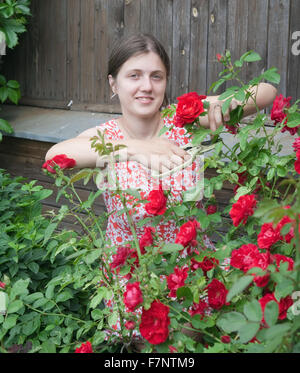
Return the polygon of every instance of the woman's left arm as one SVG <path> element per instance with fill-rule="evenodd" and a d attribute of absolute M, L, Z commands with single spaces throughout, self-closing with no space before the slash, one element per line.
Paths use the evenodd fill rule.
<path fill-rule="evenodd" d="M 241 105 L 241 103 L 235 99 L 232 100 L 230 105 L 228 109 L 224 115 L 222 113 L 222 103 L 224 102 L 219 100 L 219 96 L 207 96 L 206 100 L 209 101 L 210 105 L 207 116 L 200 117 L 200 123 L 203 127 L 210 128 L 214 131 L 222 124 L 230 119 L 230 111 L 234 110 L 238 105 Z M 249 89 L 249 90 L 255 98 L 256 102 L 256 106 L 252 97 L 249 98 L 246 104 L 243 109 L 244 110 L 243 117 L 248 116 L 257 112 L 257 106 L 261 110 L 267 107 L 272 104 L 277 94 L 277 89 L 270 84 L 266 83 L 261 83 L 259 84 Z"/>

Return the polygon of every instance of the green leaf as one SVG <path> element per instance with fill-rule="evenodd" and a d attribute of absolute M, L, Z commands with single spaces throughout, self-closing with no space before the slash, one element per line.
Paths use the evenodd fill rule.
<path fill-rule="evenodd" d="M 12 315 L 8 315 L 5 320 L 3 324 L 3 328 L 7 330 L 11 329 L 12 328 L 16 325 L 16 321 L 17 321 L 19 315 L 13 314 Z"/>
<path fill-rule="evenodd" d="M 217 326 L 224 330 L 226 333 L 230 333 L 236 331 L 238 331 L 241 327 L 247 323 L 247 321 L 244 315 L 238 312 L 234 311 L 221 315 L 217 321 Z"/>
<path fill-rule="evenodd" d="M 275 301 L 271 301 L 267 303 L 264 310 L 264 318 L 268 326 L 272 326 L 277 322 L 279 313 L 279 309 L 278 305 Z"/>
<path fill-rule="evenodd" d="M 23 295 L 23 294 L 27 295 L 28 293 L 27 287 L 28 287 L 30 280 L 29 278 L 25 280 L 21 279 L 14 283 L 13 287 L 12 288 L 11 293 L 10 295 L 13 300 L 17 295 Z"/>
<path fill-rule="evenodd" d="M 249 321 L 260 322 L 262 319 L 262 312 L 260 304 L 256 299 L 252 299 L 252 300 L 244 305 L 244 313 L 246 317 L 247 317 Z"/>
<path fill-rule="evenodd" d="M 96 321 L 103 318 L 103 312 L 99 309 L 94 309 L 91 313 L 91 315 L 93 319 L 94 320 Z"/>
<path fill-rule="evenodd" d="M 272 83 L 279 84 L 280 82 L 280 74 L 277 73 L 277 68 L 270 68 L 262 74 L 263 78 L 267 80 Z"/>
<path fill-rule="evenodd" d="M 0 119 L 0 130 L 5 132 L 8 133 L 12 134 L 14 131 L 10 124 L 5 120 L 4 119 Z"/>
<path fill-rule="evenodd" d="M 286 278 L 283 277 L 281 281 L 276 284 L 276 286 L 274 294 L 276 299 L 279 300 L 289 295 L 293 292 L 294 288 L 293 280 Z"/>
<path fill-rule="evenodd" d="M 179 244 L 172 243 L 168 243 L 166 244 L 161 248 L 161 252 L 164 253 L 170 253 L 177 252 L 183 249 L 183 246 Z"/>
<path fill-rule="evenodd" d="M 16 89 L 20 88 L 20 84 L 15 80 L 9 80 L 7 83 L 7 85 L 9 88 Z"/>
<path fill-rule="evenodd" d="M 8 306 L 7 310 L 7 314 L 12 313 L 14 313 L 20 310 L 23 306 L 23 302 L 20 300 L 14 300 L 14 301 L 9 303 Z"/>
<path fill-rule="evenodd" d="M 40 352 L 43 353 L 56 353 L 56 347 L 54 343 L 50 340 L 47 340 L 42 343 Z"/>
<path fill-rule="evenodd" d="M 244 61 L 249 62 L 255 62 L 261 60 L 261 59 L 260 55 L 256 52 L 252 51 L 250 51 L 250 53 L 244 57 Z"/>
<path fill-rule="evenodd" d="M 226 300 L 228 302 L 235 296 L 243 291 L 246 287 L 250 285 L 253 280 L 253 277 L 248 275 L 249 276 L 244 276 L 238 279 L 233 285 L 229 291 L 227 295 Z"/>
<path fill-rule="evenodd" d="M 258 334 L 257 337 L 260 340 L 266 341 L 267 340 L 273 340 L 273 339 L 281 336 L 286 334 L 291 328 L 292 323 L 287 323 L 286 321 L 286 323 L 274 325 L 269 328 L 262 329 Z"/>
<path fill-rule="evenodd" d="M 253 322 L 249 322 L 244 325 L 238 330 L 239 338 L 239 342 L 242 343 L 246 343 L 250 341 L 255 336 L 258 331 L 260 327 L 260 322 L 252 323 Z"/>
<path fill-rule="evenodd" d="M 48 241 L 56 228 L 58 224 L 58 222 L 54 223 L 52 223 L 48 225 L 44 233 L 44 238 L 43 245 L 45 245 Z"/>
<path fill-rule="evenodd" d="M 93 263 L 100 257 L 102 253 L 102 249 L 92 249 L 86 256 L 84 259 L 85 261 L 88 265 Z"/>
<path fill-rule="evenodd" d="M 63 302 L 69 299 L 73 298 L 73 292 L 69 289 L 64 290 L 63 292 L 58 294 L 56 298 L 56 302 L 58 303 L 59 302 Z"/>
<path fill-rule="evenodd" d="M 176 292 L 177 299 L 181 299 L 184 298 L 183 303 L 182 301 L 182 306 L 185 307 L 189 307 L 193 302 L 193 295 L 191 290 L 187 287 L 180 287 L 182 288 L 178 288 Z"/>

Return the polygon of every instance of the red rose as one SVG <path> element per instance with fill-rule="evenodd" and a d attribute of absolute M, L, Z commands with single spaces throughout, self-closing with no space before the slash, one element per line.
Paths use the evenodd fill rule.
<path fill-rule="evenodd" d="M 265 271 L 270 263 L 270 256 L 269 252 L 265 253 L 260 253 L 253 262 L 252 267 L 250 268 L 256 267 L 260 268 Z M 270 275 L 269 273 L 265 273 L 267 274 L 261 276 L 254 274 L 252 274 L 254 278 L 253 280 L 257 287 L 265 287 L 268 283 Z"/>
<path fill-rule="evenodd" d="M 276 262 L 277 270 L 278 272 L 281 263 L 284 262 L 288 262 L 288 270 L 291 271 L 293 270 L 294 266 L 294 260 L 292 258 L 284 256 L 284 255 L 279 254 L 275 254 L 271 256 L 271 259 Z"/>
<path fill-rule="evenodd" d="M 124 292 L 123 299 L 125 305 L 131 313 L 132 312 L 133 312 L 139 304 L 140 305 L 143 301 L 143 297 L 140 288 L 139 282 L 135 282 L 133 283 L 128 283 L 126 286 L 126 291 Z"/>
<path fill-rule="evenodd" d="M 53 167 L 56 163 L 61 169 L 72 168 L 76 165 L 76 161 L 73 159 L 68 158 L 65 154 L 61 154 L 54 157 L 50 160 L 46 161 L 43 165 L 42 168 L 46 169 L 50 172 L 54 174 L 56 173 L 55 169 Z"/>
<path fill-rule="evenodd" d="M 234 135 L 237 134 L 239 128 L 239 124 L 238 123 L 234 124 L 229 124 L 225 122 L 224 125 L 226 129 L 227 129 L 229 133 L 234 134 Z"/>
<path fill-rule="evenodd" d="M 283 111 L 286 109 L 290 107 L 290 102 L 292 98 L 293 97 L 288 97 L 286 98 L 281 94 L 275 98 L 271 111 L 271 120 L 275 120 L 275 124 L 281 123 L 287 116 L 287 114 Z M 281 132 L 289 131 L 291 135 L 292 135 L 296 134 L 298 129 L 300 126 L 292 128 L 291 128 L 286 125 L 282 128 Z M 286 124 L 287 123 L 287 119 L 286 118 L 285 123 Z"/>
<path fill-rule="evenodd" d="M 124 325 L 127 330 L 131 330 L 134 329 L 135 325 L 135 322 L 131 320 L 128 320 Z"/>
<path fill-rule="evenodd" d="M 140 249 L 142 254 L 146 253 L 145 252 L 145 248 L 146 246 L 150 246 L 154 243 L 153 242 L 152 232 L 155 232 L 155 228 L 153 227 L 145 227 L 144 232 L 144 233 L 140 239 L 139 242 Z"/>
<path fill-rule="evenodd" d="M 296 154 L 297 158 L 297 159 L 294 164 L 295 171 L 299 174 L 300 174 L 300 150 L 298 150 Z"/>
<path fill-rule="evenodd" d="M 192 258 L 191 263 L 191 269 L 194 270 L 201 268 L 205 275 L 206 275 L 206 273 L 215 267 L 219 263 L 218 259 L 212 257 L 212 258 L 205 256 L 201 262 L 196 261 L 194 258 Z"/>
<path fill-rule="evenodd" d="M 213 204 L 212 204 L 208 206 L 207 205 L 206 211 L 207 215 L 213 214 L 217 212 L 217 206 Z"/>
<path fill-rule="evenodd" d="M 300 151 L 300 137 L 299 137 L 295 139 L 292 146 L 293 146 L 294 149 L 296 153 L 299 151 Z"/>
<path fill-rule="evenodd" d="M 0 282 L 0 288 L 5 289 L 6 285 L 4 282 Z"/>
<path fill-rule="evenodd" d="M 258 235 L 258 246 L 263 249 L 270 249 L 271 246 L 275 243 L 281 239 L 281 238 L 280 234 L 278 230 L 274 228 L 272 223 L 264 223 L 261 228 L 261 230 L 259 234 Z"/>
<path fill-rule="evenodd" d="M 207 293 L 209 306 L 213 308 L 214 309 L 218 309 L 222 308 L 222 306 L 226 304 L 226 298 L 228 291 L 223 283 L 216 279 L 213 279 L 210 284 L 206 287 L 208 291 Z"/>
<path fill-rule="evenodd" d="M 168 345 L 169 348 L 169 352 L 171 353 L 175 353 L 179 351 L 173 346 L 171 345 L 169 347 Z"/>
<path fill-rule="evenodd" d="M 261 322 L 264 324 L 266 324 L 264 317 L 264 311 L 266 304 L 270 302 L 270 301 L 274 301 L 278 304 L 279 308 L 279 312 L 278 319 L 282 320 L 286 318 L 287 311 L 289 307 L 293 305 L 293 301 L 291 297 L 292 296 L 288 296 L 284 298 L 283 298 L 278 302 L 274 295 L 274 293 L 268 293 L 262 297 L 259 301 L 262 311 L 263 314 Z"/>
<path fill-rule="evenodd" d="M 203 300 L 199 300 L 199 302 L 197 303 L 193 303 L 193 304 L 190 310 L 189 309 L 189 313 L 192 317 L 193 316 L 197 314 L 199 314 L 203 317 L 201 317 L 202 320 L 205 315 L 205 311 L 206 311 L 208 307 L 208 303 L 207 302 Z"/>
<path fill-rule="evenodd" d="M 157 300 L 154 300 L 148 310 L 143 309 L 141 317 L 141 322 L 139 328 L 141 335 L 150 343 L 156 345 L 165 342 L 168 336 L 169 332 L 168 325 L 169 327 L 170 321 L 168 315 L 169 311 L 169 307 L 164 305 Z"/>
<path fill-rule="evenodd" d="M 167 281 L 168 287 L 170 291 L 169 296 L 172 297 L 176 297 L 176 293 L 177 289 L 183 286 L 186 279 L 188 275 L 188 267 L 182 268 L 180 269 L 177 265 L 174 269 L 174 272 L 167 276 Z"/>
<path fill-rule="evenodd" d="M 285 225 L 289 223 L 293 223 L 296 222 L 289 217 L 288 216 L 284 216 L 278 223 L 275 229 L 277 230 L 279 234 L 281 239 L 288 243 L 292 242 L 291 241 L 294 237 L 294 229 L 295 228 L 291 227 L 289 232 L 283 237 L 281 235 L 281 230 L 284 226 Z"/>
<path fill-rule="evenodd" d="M 175 242 L 175 243 L 183 245 L 185 247 L 187 246 L 195 240 L 197 236 L 197 229 L 200 228 L 200 224 L 195 220 L 190 220 L 182 225 L 176 237 Z"/>
<path fill-rule="evenodd" d="M 221 54 L 217 53 L 216 56 L 216 57 L 219 62 L 223 62 L 222 61 L 224 58 Z"/>
<path fill-rule="evenodd" d="M 126 246 L 121 246 L 117 248 L 117 253 L 112 255 L 113 260 L 110 264 L 111 269 L 113 269 L 121 267 L 126 263 L 127 258 L 129 258 L 134 251 L 130 246 L 128 243 Z"/>
<path fill-rule="evenodd" d="M 231 340 L 230 336 L 226 335 L 222 336 L 221 337 L 221 342 L 227 344 L 231 342 Z"/>
<path fill-rule="evenodd" d="M 90 342 L 88 340 L 86 343 L 82 343 L 80 347 L 75 349 L 75 353 L 93 353 L 92 346 Z"/>
<path fill-rule="evenodd" d="M 254 211 L 253 208 L 256 206 L 257 202 L 254 195 L 244 195 L 239 197 L 238 202 L 234 203 L 229 213 L 233 221 L 234 226 L 238 226 L 241 223 L 246 224 L 247 218 L 252 215 L 253 215 Z"/>
<path fill-rule="evenodd" d="M 183 127 L 185 124 L 192 123 L 200 116 L 200 114 L 204 112 L 204 108 L 202 100 L 208 96 L 199 95 L 195 92 L 191 92 L 178 97 L 177 98 L 178 102 L 174 119 L 174 125 L 178 127 Z"/>
<path fill-rule="evenodd" d="M 165 213 L 166 209 L 166 205 L 167 199 L 162 189 L 161 185 L 160 183 L 159 189 L 150 191 L 150 192 L 147 199 L 149 202 L 145 204 L 145 210 L 146 210 L 148 214 L 157 215 L 162 215 Z"/>
<path fill-rule="evenodd" d="M 238 249 L 233 250 L 231 254 L 230 265 L 241 270 L 245 273 L 246 272 L 251 268 L 253 267 L 253 264 L 256 258 L 260 253 L 256 245 L 252 244 L 244 244 Z"/>

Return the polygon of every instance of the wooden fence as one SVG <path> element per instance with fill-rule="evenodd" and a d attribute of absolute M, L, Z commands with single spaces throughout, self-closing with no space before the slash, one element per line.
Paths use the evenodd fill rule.
<path fill-rule="evenodd" d="M 273 66 L 277 67 L 281 76 L 279 92 L 296 98 L 300 96 L 300 74 L 299 67 L 300 55 L 295 55 L 291 52 L 293 43 L 292 34 L 300 28 L 299 20 L 300 8 L 300 0 L 83 0 L 32 0 L 32 15 L 28 28 L 28 32 L 21 37 L 20 45 L 13 51 L 7 53 L 1 71 L 9 78 L 19 80 L 22 88 L 22 104 L 47 107 L 66 108 L 69 101 L 73 101 L 72 110 L 89 110 L 107 112 L 119 112 L 119 107 L 115 100 L 110 100 L 110 92 L 106 77 L 108 56 L 113 44 L 123 36 L 138 32 L 152 33 L 159 38 L 166 48 L 172 60 L 172 72 L 168 87 L 168 95 L 174 103 L 177 96 L 188 91 L 207 92 L 212 83 L 217 80 L 221 66 L 216 60 L 216 53 L 222 53 L 227 49 L 231 51 L 234 60 L 248 50 L 253 49 L 261 55 L 262 60 L 248 66 L 243 76 L 246 81 L 260 73 L 262 70 Z"/>

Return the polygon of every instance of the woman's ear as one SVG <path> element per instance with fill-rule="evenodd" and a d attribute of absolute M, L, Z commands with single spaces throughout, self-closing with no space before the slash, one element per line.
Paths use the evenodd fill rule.
<path fill-rule="evenodd" d="M 111 76 L 113 75 L 108 75 L 108 78 L 109 84 L 113 93 L 115 94 L 117 93 L 116 90 L 116 83 L 115 79 Z"/>

